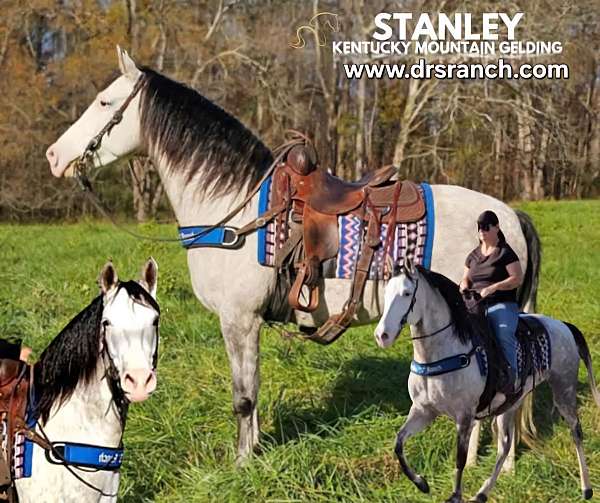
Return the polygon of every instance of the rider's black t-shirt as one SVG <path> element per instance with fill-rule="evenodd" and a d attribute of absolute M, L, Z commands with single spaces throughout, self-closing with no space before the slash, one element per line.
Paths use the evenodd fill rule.
<path fill-rule="evenodd" d="M 484 288 L 490 285 L 507 279 L 509 276 L 506 266 L 519 260 L 517 255 L 506 242 L 498 244 L 497 248 L 488 256 L 483 255 L 479 246 L 470 253 L 467 258 L 465 264 L 469 269 L 468 279 L 471 281 L 471 288 L 480 291 Z M 510 290 L 498 291 L 485 298 L 488 303 L 507 302 L 516 302 L 516 295 L 517 289 Z"/>

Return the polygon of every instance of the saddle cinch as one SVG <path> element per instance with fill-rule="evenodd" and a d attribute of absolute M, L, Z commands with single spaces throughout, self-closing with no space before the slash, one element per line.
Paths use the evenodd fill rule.
<path fill-rule="evenodd" d="M 383 245 L 388 251 L 395 233 L 390 231 L 385 243 L 380 242 L 381 226 L 386 223 L 389 229 L 395 229 L 397 224 L 418 221 L 425 213 L 425 203 L 417 185 L 411 182 L 391 179 L 397 172 L 396 166 L 387 166 L 370 173 L 357 182 L 346 182 L 332 175 L 318 165 L 314 148 L 309 144 L 291 147 L 285 159 L 273 172 L 272 207 L 286 207 L 276 218 L 276 228 L 282 230 L 278 236 L 289 236 L 285 242 L 276 247 L 275 263 L 279 268 L 299 250 L 294 263 L 296 274 L 288 295 L 288 302 L 293 309 L 308 312 L 316 310 L 319 303 L 318 283 L 324 261 L 336 257 L 339 247 L 338 216 L 351 214 L 359 217 L 362 223 L 362 237 L 353 277 L 350 296 L 342 312 L 332 316 L 315 332 L 307 337 L 324 345 L 333 342 L 349 327 L 359 307 L 372 260 L 376 250 Z M 304 287 L 308 289 L 306 304 L 301 301 Z"/>

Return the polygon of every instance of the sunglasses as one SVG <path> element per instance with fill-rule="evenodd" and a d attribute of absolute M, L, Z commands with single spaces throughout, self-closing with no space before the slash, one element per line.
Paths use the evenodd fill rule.
<path fill-rule="evenodd" d="M 484 223 L 482 224 L 478 224 L 478 230 L 489 231 L 492 226 L 493 228 L 493 225 L 488 223 Z"/>

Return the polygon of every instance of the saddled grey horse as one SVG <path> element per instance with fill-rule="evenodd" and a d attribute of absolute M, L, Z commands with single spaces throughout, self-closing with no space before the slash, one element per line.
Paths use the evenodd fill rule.
<path fill-rule="evenodd" d="M 52 172 L 57 177 L 69 175 L 91 139 L 101 131 L 119 109 L 124 108 L 121 120 L 102 139 L 93 160 L 95 166 L 107 165 L 117 160 L 140 153 L 147 154 L 156 166 L 180 227 L 216 224 L 244 199 L 265 173 L 273 159 L 270 150 L 236 119 L 196 91 L 147 68 L 139 69 L 126 52 L 118 48 L 118 60 L 122 75 L 101 91 L 81 117 L 45 152 Z M 259 331 L 277 282 L 275 270 L 258 264 L 257 257 L 257 237 L 255 233 L 248 236 L 244 246 L 238 249 L 195 248 L 186 251 L 193 289 L 201 303 L 219 316 L 221 329 L 230 363 L 233 381 L 233 403 L 238 422 L 238 455 L 242 458 L 250 454 L 259 441 L 257 398 L 259 387 Z M 477 244 L 475 217 L 486 208 L 496 212 L 508 241 L 519 257 L 527 276 L 520 297 L 521 305 L 527 309 L 534 308 L 538 280 L 539 240 L 530 220 L 494 198 L 461 187 L 448 185 L 431 185 L 435 214 L 435 235 L 430 266 L 457 280 L 461 277 L 465 257 Z M 303 326 L 319 326 L 333 313 L 340 312 L 349 295 L 351 281 L 339 279 L 328 279 L 322 284 L 321 303 L 315 314 L 296 313 L 296 321 Z M 380 317 L 383 290 L 380 282 L 368 281 L 365 289 L 364 306 L 355 323 L 367 323 Z M 259 198 L 257 194 L 227 224 L 240 227 L 257 217 Z"/>
<path fill-rule="evenodd" d="M 441 360 L 471 353 L 474 346 L 475 326 L 469 318 L 457 285 L 444 276 L 409 264 L 397 271 L 386 286 L 384 312 L 375 330 L 375 337 L 379 347 L 389 347 L 396 339 L 405 323 L 409 324 L 414 357 L 417 362 L 438 364 Z M 543 315 L 533 315 L 543 324 L 550 338 L 551 355 L 549 368 L 527 378 L 521 399 L 497 417 L 498 433 L 498 454 L 492 475 L 484 482 L 473 501 L 480 503 L 486 502 L 509 452 L 516 409 L 525 395 L 541 382 L 548 381 L 553 394 L 554 403 L 569 426 L 575 443 L 580 469 L 581 488 L 585 499 L 593 497 L 582 444 L 582 431 L 577 412 L 577 389 L 580 358 L 585 363 L 595 403 L 600 407 L 600 394 L 596 387 L 589 348 L 581 332 L 574 326 Z M 411 372 L 408 381 L 408 391 L 413 402 L 406 421 L 398 433 L 395 450 L 403 472 L 423 492 L 430 491 L 426 480 L 411 469 L 404 456 L 404 443 L 412 436 L 426 428 L 437 417 L 444 414 L 455 420 L 457 427 L 457 453 L 455 487 L 447 502 L 458 503 L 462 501 L 462 474 L 466 461 L 469 437 L 476 416 L 479 400 L 484 390 L 486 377 L 482 376 L 476 358 L 472 356 L 468 365 L 437 375 L 421 375 Z M 505 400 L 505 395 L 497 394 L 490 406 L 491 415 Z"/>

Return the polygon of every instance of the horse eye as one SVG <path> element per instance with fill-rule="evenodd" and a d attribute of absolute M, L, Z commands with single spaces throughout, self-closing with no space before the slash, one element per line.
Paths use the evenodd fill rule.
<path fill-rule="evenodd" d="M 103 321 L 102 319 L 102 326 L 106 328 L 107 327 L 111 325 L 111 323 L 108 319 L 104 319 Z"/>
<path fill-rule="evenodd" d="M 105 100 L 100 100 L 100 104 L 102 107 L 106 107 L 106 106 L 110 105 L 110 102 Z"/>
<path fill-rule="evenodd" d="M 402 294 L 406 297 L 410 296 L 410 292 L 406 291 L 408 292 L 405 292 Z"/>

